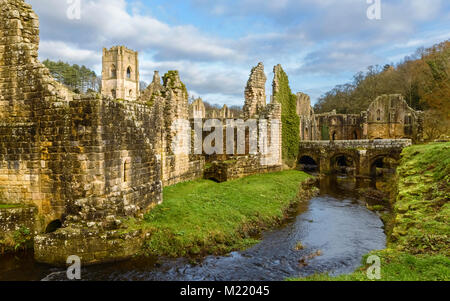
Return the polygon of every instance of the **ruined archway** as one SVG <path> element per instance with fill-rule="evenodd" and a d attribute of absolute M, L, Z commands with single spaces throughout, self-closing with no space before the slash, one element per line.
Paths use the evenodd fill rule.
<path fill-rule="evenodd" d="M 115 65 L 113 64 L 112 63 L 110 70 L 110 74 L 111 78 L 116 78 L 117 76 L 117 71 L 115 70 L 117 70 Z"/>
<path fill-rule="evenodd" d="M 332 140 L 335 141 L 337 136 L 336 132 L 333 132 L 332 135 Z"/>

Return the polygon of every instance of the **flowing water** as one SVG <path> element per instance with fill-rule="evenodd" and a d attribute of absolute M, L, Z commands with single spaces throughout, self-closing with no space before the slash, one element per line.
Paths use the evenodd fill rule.
<path fill-rule="evenodd" d="M 361 187 L 361 182 L 350 178 L 330 176 L 320 180 L 320 195 L 299 206 L 297 215 L 291 219 L 279 229 L 264 233 L 260 243 L 245 251 L 233 252 L 225 256 L 210 256 L 195 264 L 188 259 L 144 259 L 87 267 L 82 270 L 82 280 L 221 280 L 225 281 L 240 280 L 283 280 L 288 277 L 304 276 L 326 272 L 332 275 L 350 273 L 360 266 L 362 256 L 372 250 L 384 249 L 386 241 L 382 222 L 377 215 L 367 209 L 364 202 L 360 200 L 356 189 Z M 4 256 L 0 258 L 0 280 L 65 280 L 66 272 L 59 268 L 54 268 L 33 262 L 32 253 L 13 256 Z M 297 248 L 299 242 L 303 248 Z"/>

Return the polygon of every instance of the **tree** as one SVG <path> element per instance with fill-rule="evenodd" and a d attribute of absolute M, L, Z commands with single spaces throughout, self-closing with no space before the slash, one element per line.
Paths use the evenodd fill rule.
<path fill-rule="evenodd" d="M 334 109 L 339 113 L 358 113 L 367 109 L 370 103 L 378 96 L 384 94 L 402 94 L 409 106 L 416 110 L 426 110 L 425 119 L 425 131 L 430 140 L 436 136 L 438 132 L 449 133 L 449 127 L 437 121 L 441 120 L 450 121 L 450 39 L 427 49 L 420 48 L 412 55 L 407 57 L 395 66 L 391 64 L 383 66 L 369 66 L 366 72 L 358 72 L 353 78 L 353 82 L 337 86 L 320 97 L 315 107 L 315 111 L 319 113 L 328 112 Z M 441 130 L 436 130 L 438 123 Z"/>
<path fill-rule="evenodd" d="M 51 74 L 55 79 L 57 81 L 63 84 L 67 87 L 74 92 L 78 93 L 83 92 L 94 91 L 101 92 L 101 80 L 96 76 L 95 72 L 91 70 L 85 66 L 80 66 L 76 64 L 72 65 L 65 63 L 61 61 L 56 62 L 48 60 L 45 60 L 43 63 L 49 70 Z"/>

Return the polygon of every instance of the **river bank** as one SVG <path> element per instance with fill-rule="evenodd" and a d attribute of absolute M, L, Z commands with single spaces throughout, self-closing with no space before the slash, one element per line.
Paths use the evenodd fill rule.
<path fill-rule="evenodd" d="M 362 198 L 359 190 L 365 187 L 373 187 L 371 182 L 348 177 L 331 175 L 322 177 L 318 181 L 314 178 L 314 186 L 321 188 L 318 196 L 306 197 L 304 201 L 293 202 L 289 209 L 283 212 L 279 227 L 274 226 L 260 234 L 249 238 L 258 243 L 241 251 L 235 251 L 222 255 L 197 256 L 187 252 L 185 257 L 170 258 L 166 256 L 137 256 L 130 260 L 92 266 L 82 266 L 82 280 L 151 280 L 155 281 L 168 280 L 184 281 L 207 280 L 235 281 L 242 280 L 280 281 L 290 277 L 312 275 L 316 273 L 329 272 L 334 275 L 350 273 L 359 267 L 361 257 L 371 251 L 386 248 L 386 238 L 380 217 L 368 208 L 366 200 Z M 24 254 L 0 259 L 0 280 L 66 280 L 66 271 L 62 269 L 36 263 L 32 254 Z M 291 181 L 277 181 L 279 187 Z M 297 191 L 299 185 L 303 181 L 292 187 Z M 293 172 L 298 176 L 302 172 Z M 313 191 L 309 185 L 307 191 Z M 240 208 L 235 203 L 233 208 Z"/>
<path fill-rule="evenodd" d="M 290 208 L 296 207 L 299 202 L 309 200 L 317 189 L 313 186 L 314 178 L 304 172 L 292 170 L 257 175 L 222 183 L 217 183 L 210 180 L 200 180 L 178 184 L 164 189 L 164 202 L 147 214 L 142 222 L 131 220 L 124 221 L 129 230 L 142 230 L 146 236 L 143 249 L 140 255 L 174 257 L 217 255 L 222 255 L 232 251 L 245 249 L 259 242 L 258 236 L 261 232 L 278 226 L 289 217 Z"/>
<path fill-rule="evenodd" d="M 355 281 L 368 280 L 366 271 L 370 265 L 365 263 L 368 256 L 373 255 L 379 256 L 381 260 L 381 281 L 390 281 L 404 280 L 411 281 L 431 281 L 450 280 L 450 226 L 448 222 L 450 217 L 450 143 L 432 143 L 432 144 L 412 146 L 404 149 L 401 161 L 396 173 L 395 182 L 396 191 L 391 199 L 391 205 L 393 209 L 391 216 L 383 218 L 388 239 L 388 244 L 386 249 L 369 253 L 363 259 L 363 266 L 353 273 L 334 277 L 324 274 L 320 274 L 304 278 L 289 279 L 304 281 Z"/>

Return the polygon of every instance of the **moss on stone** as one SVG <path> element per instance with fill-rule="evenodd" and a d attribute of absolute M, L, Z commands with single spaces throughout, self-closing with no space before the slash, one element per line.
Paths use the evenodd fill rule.
<path fill-rule="evenodd" d="M 180 82 L 182 91 L 187 95 L 188 93 L 187 89 L 184 83 L 182 82 L 181 81 L 179 77 L 179 72 L 176 70 L 170 70 L 172 71 L 168 71 L 163 77 L 163 86 L 169 89 L 174 89 L 179 87 L 174 86 L 178 79 L 179 81 Z"/>

